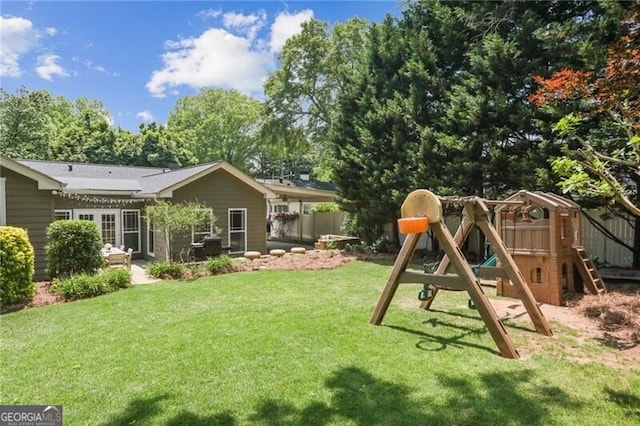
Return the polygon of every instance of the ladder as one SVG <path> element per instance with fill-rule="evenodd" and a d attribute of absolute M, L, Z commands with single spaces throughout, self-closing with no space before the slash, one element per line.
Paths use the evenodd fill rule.
<path fill-rule="evenodd" d="M 604 283 L 593 262 L 587 255 L 584 247 L 577 245 L 573 247 L 574 251 L 574 261 L 579 271 L 585 285 L 591 294 L 598 295 L 604 293 L 606 290 Z"/>

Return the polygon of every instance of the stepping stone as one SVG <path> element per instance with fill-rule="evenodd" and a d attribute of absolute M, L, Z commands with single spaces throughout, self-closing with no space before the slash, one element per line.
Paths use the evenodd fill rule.
<path fill-rule="evenodd" d="M 298 254 L 304 254 L 306 253 L 306 249 L 303 247 L 295 247 L 291 248 L 291 253 Z"/>
<path fill-rule="evenodd" d="M 250 260 L 253 260 L 261 257 L 261 253 L 257 251 L 248 251 L 244 253 L 244 257 Z"/>
<path fill-rule="evenodd" d="M 286 252 L 285 250 L 279 249 L 273 249 L 269 252 L 271 256 L 280 257 L 284 256 Z"/>

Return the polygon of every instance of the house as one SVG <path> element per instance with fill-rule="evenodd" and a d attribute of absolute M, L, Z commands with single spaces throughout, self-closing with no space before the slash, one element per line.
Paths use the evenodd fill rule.
<path fill-rule="evenodd" d="M 27 229 L 36 254 L 36 279 L 46 278 L 46 230 L 51 221 L 63 219 L 81 219 L 94 221 L 101 232 L 104 243 L 132 248 L 135 257 L 151 260 L 165 258 L 164 240 L 144 218 L 145 207 L 159 200 L 178 202 L 196 201 L 210 208 L 217 219 L 216 224 L 221 230 L 222 245 L 230 248 L 230 254 L 239 254 L 249 250 L 266 252 L 265 219 L 267 212 L 267 200 L 277 197 L 272 191 L 228 163 L 223 161 L 179 169 L 87 164 L 10 159 L 0 156 L 0 224 L 22 227 Z M 172 251 L 176 256 L 192 242 L 200 240 L 211 232 L 213 225 L 207 229 L 194 229 L 189 235 L 175 236 Z"/>
<path fill-rule="evenodd" d="M 255 179 L 276 194 L 276 198 L 268 200 L 268 209 L 272 217 L 280 213 L 297 213 L 293 220 L 285 224 L 281 223 L 275 223 L 272 232 L 273 236 L 282 240 L 300 242 L 314 242 L 323 234 L 340 234 L 344 218 L 344 212 L 313 213 L 312 208 L 319 203 L 333 202 L 338 199 L 334 183 L 314 181 L 309 179 L 308 175 L 301 175 L 300 179 Z"/>

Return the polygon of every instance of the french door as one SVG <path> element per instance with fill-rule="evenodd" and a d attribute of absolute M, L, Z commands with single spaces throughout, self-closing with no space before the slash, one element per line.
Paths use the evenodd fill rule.
<path fill-rule="evenodd" d="M 114 209 L 97 210 L 75 209 L 74 212 L 74 219 L 85 220 L 89 220 L 95 222 L 98 226 L 104 244 L 110 244 L 114 246 L 118 246 L 121 244 L 120 231 L 120 222 L 119 220 L 120 210 Z"/>

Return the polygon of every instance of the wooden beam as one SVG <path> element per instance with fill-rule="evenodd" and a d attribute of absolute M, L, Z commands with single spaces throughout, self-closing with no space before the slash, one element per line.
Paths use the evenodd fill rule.
<path fill-rule="evenodd" d="M 489 240 L 511 282 L 515 286 L 519 296 L 538 332 L 545 335 L 550 336 L 553 334 L 547 321 L 536 302 L 534 297 L 512 256 L 510 254 L 495 228 L 491 224 L 489 217 L 489 212 L 487 208 L 481 200 L 475 200 L 473 205 L 465 206 L 469 213 L 474 215 L 474 221 L 476 226 L 478 226 Z"/>
<path fill-rule="evenodd" d="M 400 275 L 404 272 L 412 257 L 421 234 L 408 234 L 396 259 L 390 275 L 370 320 L 370 324 L 377 325 L 381 324 L 391 301 L 398 287 Z"/>
<path fill-rule="evenodd" d="M 467 291 L 484 321 L 500 352 L 503 357 L 512 359 L 519 358 L 519 355 L 496 313 L 482 289 L 478 281 L 451 234 L 447 231 L 446 227 L 442 227 L 440 223 L 434 223 L 431 228 L 446 252 L 452 264 L 458 272 L 460 276 L 466 283 L 467 287 Z"/>
<path fill-rule="evenodd" d="M 399 279 L 399 283 L 403 284 L 406 283 L 418 283 L 446 287 L 457 290 L 466 290 L 466 285 L 463 279 L 461 279 L 457 274 L 429 274 L 410 271 L 401 272 Z"/>
<path fill-rule="evenodd" d="M 465 214 L 453 238 L 456 245 L 460 247 L 468 237 L 473 226 L 473 224 Z M 450 262 L 447 254 L 445 253 L 438 266 L 434 274 L 444 275 L 450 263 Z M 438 288 L 435 287 L 432 298 L 426 300 L 421 303 L 420 308 L 427 310 L 429 309 L 438 293 Z M 441 221 L 441 229 L 447 229 L 445 224 Z M 446 233 L 449 233 L 448 229 Z"/>

